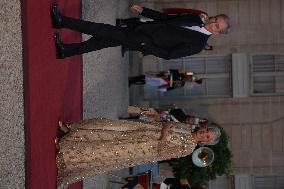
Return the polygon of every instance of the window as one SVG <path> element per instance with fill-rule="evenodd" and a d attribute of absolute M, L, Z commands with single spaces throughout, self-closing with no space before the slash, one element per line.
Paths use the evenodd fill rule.
<path fill-rule="evenodd" d="M 268 55 L 252 55 L 251 62 L 251 71 L 250 69 L 251 75 L 250 73 L 251 79 L 251 94 L 254 95 L 284 95 L 284 55 L 276 55 L 270 54 Z"/>
<path fill-rule="evenodd" d="M 284 176 L 255 176 L 254 179 L 254 183 L 255 189 L 283 189 L 284 187 Z"/>
<path fill-rule="evenodd" d="M 231 70 L 231 56 L 220 56 L 200 56 L 188 57 L 180 59 L 170 60 L 161 60 L 161 70 L 176 69 L 180 69 L 186 72 L 190 71 L 194 73 L 198 78 L 203 78 L 203 81 L 201 85 L 195 84 L 193 86 L 180 88 L 176 89 L 166 92 L 159 94 L 160 98 L 172 98 L 170 97 L 179 98 L 204 97 L 232 97 Z"/>

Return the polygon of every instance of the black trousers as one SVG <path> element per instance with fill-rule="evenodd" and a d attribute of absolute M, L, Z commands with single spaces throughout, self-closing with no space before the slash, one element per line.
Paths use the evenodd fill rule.
<path fill-rule="evenodd" d="M 140 19 L 138 18 L 129 18 L 125 19 L 117 19 L 117 23 L 118 25 L 123 27 L 124 26 L 125 26 L 129 28 L 134 28 L 141 24 Z"/>
<path fill-rule="evenodd" d="M 137 75 L 139 76 L 135 76 L 129 77 L 129 85 L 136 84 L 145 84 L 146 83 L 145 79 L 145 75 Z"/>
<path fill-rule="evenodd" d="M 94 36 L 88 40 L 80 43 L 63 44 L 64 50 L 64 54 L 66 57 L 85 53 L 98 50 L 109 47 L 114 47 L 118 46 L 123 45 L 130 49 L 130 50 L 134 50 L 141 51 L 145 43 L 149 43 L 151 39 L 143 34 L 135 31 L 135 29 L 126 27 L 127 28 L 113 26 L 108 24 L 98 23 L 62 16 L 62 21 L 61 28 L 65 28 L 77 31 L 86 34 Z"/>

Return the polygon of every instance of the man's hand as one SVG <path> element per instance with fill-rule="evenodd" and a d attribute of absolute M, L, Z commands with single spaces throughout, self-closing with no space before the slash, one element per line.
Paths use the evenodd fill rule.
<path fill-rule="evenodd" d="M 142 13 L 143 9 L 141 6 L 137 5 L 135 5 L 135 4 L 131 6 L 130 9 L 132 12 L 139 13 L 139 14 Z"/>

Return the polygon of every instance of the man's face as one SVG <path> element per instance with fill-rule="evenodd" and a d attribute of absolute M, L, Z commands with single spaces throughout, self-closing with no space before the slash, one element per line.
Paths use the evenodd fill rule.
<path fill-rule="evenodd" d="M 218 17 L 214 17 L 209 19 L 205 24 L 205 28 L 210 32 L 214 34 L 221 34 L 219 33 L 228 27 L 228 26 L 224 18 L 220 16 Z"/>

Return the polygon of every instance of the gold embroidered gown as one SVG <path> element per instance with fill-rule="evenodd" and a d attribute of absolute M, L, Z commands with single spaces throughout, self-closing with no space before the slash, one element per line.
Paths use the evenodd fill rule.
<path fill-rule="evenodd" d="M 175 125 L 167 139 L 162 141 L 158 139 L 161 135 L 162 123 L 156 123 L 148 124 L 123 120 L 114 120 L 97 118 L 97 119 L 86 120 L 81 122 L 72 124 L 70 132 L 61 138 L 57 146 L 58 148 L 57 158 L 58 176 L 57 184 L 59 189 L 66 188 L 70 184 L 83 179 L 86 177 L 91 177 L 101 173 L 134 166 L 146 163 L 181 157 L 191 154 L 196 145 L 191 136 L 191 131 L 188 127 L 181 124 Z"/>

